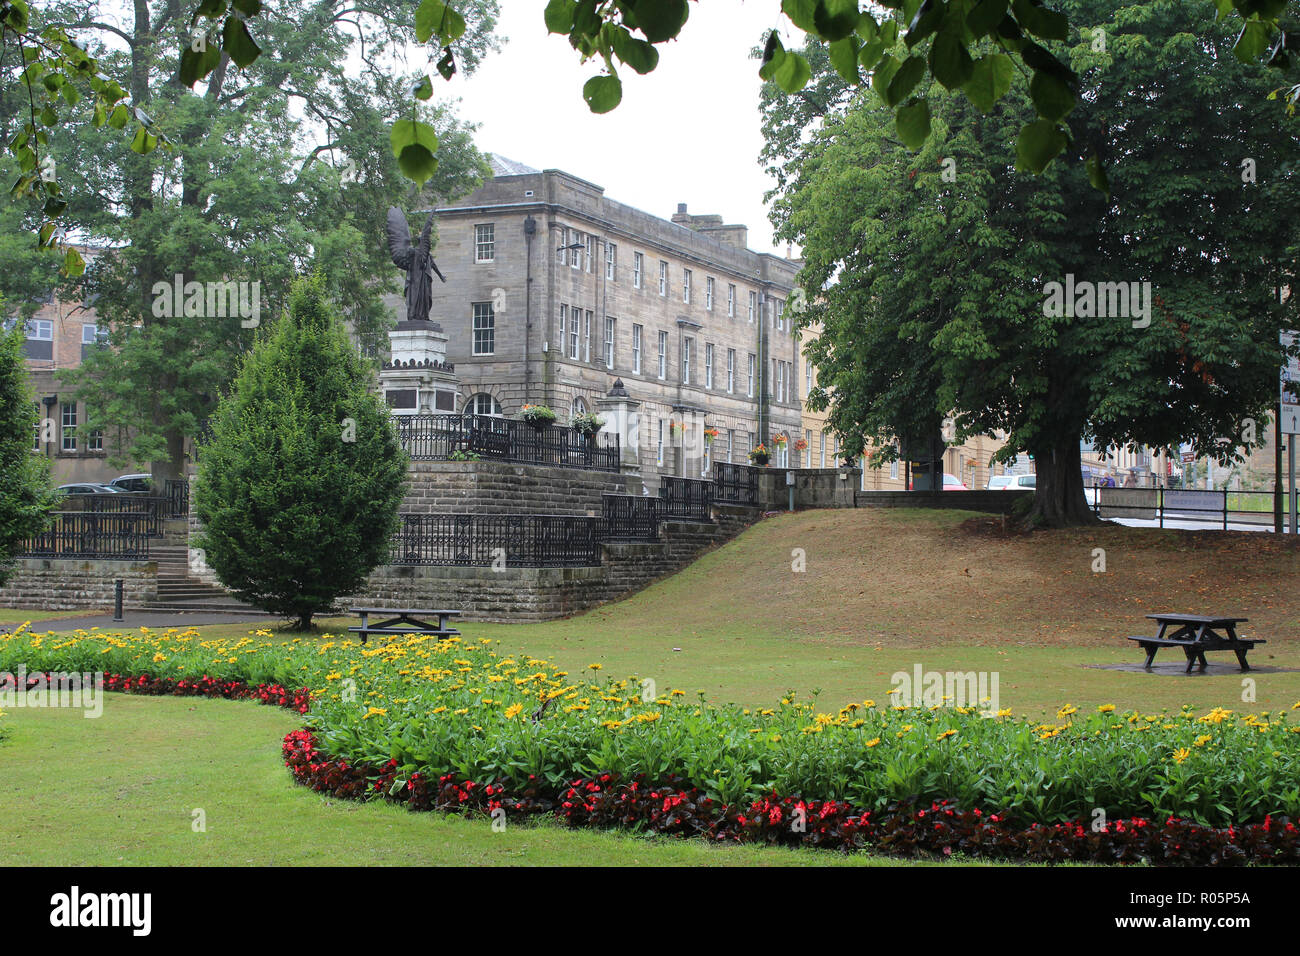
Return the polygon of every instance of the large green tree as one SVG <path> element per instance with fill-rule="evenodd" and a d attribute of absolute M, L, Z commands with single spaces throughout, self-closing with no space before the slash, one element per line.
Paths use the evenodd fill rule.
<path fill-rule="evenodd" d="M 40 533 L 49 523 L 56 497 L 51 484 L 48 459 L 32 452 L 33 429 L 37 426 L 38 418 L 25 364 L 23 327 L 20 321 L 7 329 L 0 327 L 0 477 L 0 585 L 7 579 L 11 560 L 22 539 Z"/>
<path fill-rule="evenodd" d="M 214 417 L 212 440 L 202 445 L 194 506 L 203 528 L 197 543 L 222 583 L 244 601 L 295 618 L 300 628 L 308 628 L 314 614 L 361 587 L 368 573 L 386 559 L 405 491 L 407 458 L 400 446 L 390 412 L 376 392 L 373 371 L 356 350 L 328 298 L 328 286 L 318 275 L 295 283 L 288 313 L 260 333 Z"/>
<path fill-rule="evenodd" d="M 1300 191 L 1297 187 L 1297 130 L 1267 121 L 1269 74 L 1232 56 L 1234 33 L 1215 21 L 1213 4 L 1068 0 L 1060 6 L 1082 29 L 1069 55 L 1082 85 L 1065 159 L 1038 177 L 1017 173 L 1012 138 L 1031 113 L 1031 91 L 1018 81 L 983 113 L 967 98 L 939 90 L 924 91 L 934 106 L 934 133 L 918 155 L 897 139 L 892 113 L 869 93 L 822 117 L 822 128 L 799 140 L 780 120 L 768 124 L 791 163 L 774 215 L 781 235 L 804 245 L 803 287 L 822 290 L 800 321 L 824 325 L 811 349 L 819 374 L 811 405 L 826 408 L 850 455 L 871 441 L 915 432 L 955 409 L 959 437 L 1000 430 L 1009 435 L 1003 458 L 1025 450 L 1036 458 L 1035 520 L 1058 525 L 1089 520 L 1080 471 L 1080 444 L 1175 446 L 1184 440 L 1224 460 L 1255 434 L 1276 397 L 1280 329 L 1297 325 L 1296 298 L 1282 299 L 1300 249 Z M 1095 155 L 1108 163 L 1111 195 L 1092 188 L 1088 160 Z M 1137 283 L 1128 313 L 1118 314 L 1120 289 L 1102 283 Z M 1057 310 L 1054 283 L 1076 286 L 1075 300 Z M 1090 38 L 1098 27 L 1110 38 L 1103 52 Z M 1088 284 L 1110 303 L 1087 302 Z M 1010 64 L 996 66 L 1012 82 Z"/>
<path fill-rule="evenodd" d="M 156 128 L 168 130 L 169 146 L 140 153 L 140 144 L 79 110 L 64 119 L 42 147 L 42 159 L 69 188 L 60 220 L 70 231 L 102 246 L 77 291 L 112 329 L 111 349 L 99 350 L 72 379 L 108 438 L 113 460 L 149 462 L 156 478 L 176 477 L 184 471 L 186 439 L 200 431 L 239 353 L 248 347 L 257 317 L 183 297 L 178 311 L 174 285 L 238 282 L 243 304 L 269 316 L 283 308 L 294 272 L 312 265 L 332 276 L 331 289 L 363 345 L 380 345 L 389 317 L 381 298 L 395 280 L 383 235 L 384 210 L 393 203 L 423 206 L 472 189 L 487 170 L 465 127 L 446 104 L 411 99 L 411 80 L 402 69 L 402 54 L 414 35 L 415 0 L 388 0 L 359 9 L 340 0 L 268 3 L 260 8 L 262 54 L 242 65 L 216 44 L 212 70 L 192 87 L 182 41 L 202 36 L 191 24 L 193 4 L 139 2 L 121 25 L 84 3 L 55 3 L 40 9 L 41 23 L 87 38 L 98 69 L 124 77 L 125 92 Z M 418 190 L 405 176 L 389 142 L 392 122 L 413 112 L 441 137 L 436 173 Z M 461 69 L 471 71 L 492 45 L 496 0 L 473 0 L 460 46 Z M 22 135 L 30 116 L 29 90 L 19 83 L 0 91 L 0 136 Z"/>
<path fill-rule="evenodd" d="M 836 72 L 854 84 L 870 80 L 896 115 L 898 133 L 914 147 L 930 135 L 930 104 L 913 93 L 926 75 L 950 89 L 962 89 L 977 104 L 994 94 L 987 53 L 976 57 L 977 48 L 991 44 L 1032 76 L 1034 115 L 1027 116 L 1016 138 L 1017 162 L 1039 171 L 1063 151 L 1072 130 L 1065 117 L 1078 94 L 1078 78 L 1054 45 L 1066 42 L 1078 25 L 1058 4 L 1049 6 L 1041 0 L 877 0 L 771 0 L 774 14 L 825 43 Z M 60 125 L 61 100 L 76 108 L 84 85 L 91 96 L 84 108 L 97 124 L 134 128 L 133 147 L 143 153 L 166 141 L 166 134 L 139 105 L 138 88 L 125 89 L 103 73 L 77 37 L 80 27 L 104 28 L 92 1 L 81 23 L 45 25 L 31 22 L 29 0 L 0 0 L 0 73 L 9 47 L 19 50 L 15 69 L 33 101 L 29 124 L 7 144 L 26 172 L 15 189 L 47 199 L 40 241 L 47 243 L 63 204 L 60 182 L 39 183 L 36 173 L 47 136 Z M 581 92 L 593 112 L 608 112 L 622 100 L 621 66 L 646 74 L 658 66 L 658 45 L 678 38 L 692 9 L 688 0 L 549 0 L 539 14 L 550 32 L 565 35 L 583 60 L 600 64 Z M 176 82 L 190 87 L 233 66 L 243 69 L 255 63 L 272 42 L 278 9 L 264 10 L 263 0 L 198 0 L 177 40 Z M 1300 84 L 1293 79 L 1300 34 L 1289 0 L 1213 0 L 1218 15 L 1234 25 L 1233 54 L 1244 62 L 1267 62 L 1283 78 L 1269 95 L 1283 94 L 1290 114 L 1300 99 Z M 431 46 L 444 79 L 475 62 L 479 0 L 418 0 L 411 21 L 417 43 Z M 437 166 L 438 139 L 435 130 L 412 111 L 391 123 L 391 147 L 405 174 L 419 184 L 431 178 Z M 812 71 L 808 57 L 785 48 L 774 28 L 762 51 L 760 75 L 792 93 L 806 85 Z M 330 25 L 347 15 L 361 33 L 363 19 L 388 14 L 384 3 L 341 7 Z M 411 98 L 431 96 L 429 73 L 411 87 Z M 136 25 L 150 22 L 147 0 L 135 4 Z M 1105 190 L 1104 161 L 1093 166 L 1093 185 Z M 336 10 L 329 0 L 310 8 Z M 78 267 L 75 251 L 69 251 L 70 267 Z"/>

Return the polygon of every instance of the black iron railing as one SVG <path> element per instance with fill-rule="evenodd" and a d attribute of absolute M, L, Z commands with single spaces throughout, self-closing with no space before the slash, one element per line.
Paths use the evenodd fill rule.
<path fill-rule="evenodd" d="M 187 518 L 189 513 L 189 481 L 182 479 L 166 479 L 164 485 L 164 497 L 167 503 L 167 518 Z"/>
<path fill-rule="evenodd" d="M 602 514 L 604 526 L 602 532 L 604 539 L 618 541 L 658 541 L 660 499 L 638 495 L 602 494 Z"/>
<path fill-rule="evenodd" d="M 758 468 L 741 464 L 714 462 L 713 501 L 718 502 L 747 505 L 758 505 Z"/>
<path fill-rule="evenodd" d="M 523 567 L 569 567 L 596 566 L 600 564 L 599 546 L 602 521 L 597 517 L 564 515 L 487 515 L 405 514 L 393 545 L 391 563 L 398 565 L 437 565 Z"/>
<path fill-rule="evenodd" d="M 605 433 L 587 434 L 571 427 L 555 425 L 533 426 L 526 422 L 491 416 L 471 415 L 396 416 L 399 438 L 403 447 L 413 460 L 447 460 L 457 453 L 489 459 L 523 463 L 555 465 L 587 469 L 618 472 L 620 463 L 619 436 Z"/>
<path fill-rule="evenodd" d="M 20 545 L 16 556 L 29 557 L 75 559 L 92 558 L 119 559 L 147 559 L 149 555 L 149 515 L 126 512 L 65 511 L 53 513 L 53 524 L 44 533 L 25 539 Z"/>
<path fill-rule="evenodd" d="M 151 537 L 162 537 L 168 502 L 163 497 L 122 493 L 124 494 L 69 495 L 61 500 L 61 511 L 101 514 L 122 514 L 139 516 L 144 534 Z"/>
<path fill-rule="evenodd" d="M 659 490 L 660 506 L 660 517 L 664 519 L 673 518 L 681 520 L 700 521 L 710 521 L 714 482 L 704 479 L 691 479 L 673 476 L 663 476 Z"/>

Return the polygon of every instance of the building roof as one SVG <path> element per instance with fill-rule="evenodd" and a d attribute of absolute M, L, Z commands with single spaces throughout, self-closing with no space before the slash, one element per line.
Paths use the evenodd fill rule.
<path fill-rule="evenodd" d="M 488 153 L 488 160 L 494 177 L 520 175 L 538 174 L 540 170 L 536 169 L 502 156 Z"/>

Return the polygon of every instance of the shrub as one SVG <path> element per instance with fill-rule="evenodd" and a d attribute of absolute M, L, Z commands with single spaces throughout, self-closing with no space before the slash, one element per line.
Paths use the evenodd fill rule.
<path fill-rule="evenodd" d="M 405 488 L 406 460 L 388 410 L 372 390 L 373 371 L 361 357 L 326 298 L 323 279 L 315 276 L 295 283 L 289 312 L 260 335 L 214 415 L 213 438 L 201 447 L 194 508 L 204 528 L 197 542 L 222 583 L 246 602 L 296 618 L 301 629 L 309 627 L 313 613 L 361 587 L 370 571 L 387 558 Z"/>

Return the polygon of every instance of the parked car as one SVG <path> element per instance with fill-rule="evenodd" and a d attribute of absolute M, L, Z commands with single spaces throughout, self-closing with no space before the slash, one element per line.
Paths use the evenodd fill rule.
<path fill-rule="evenodd" d="M 123 493 L 121 489 L 103 483 L 84 482 L 80 483 L 72 483 L 59 486 L 56 490 L 59 493 L 67 495 L 98 495 Z"/>
<path fill-rule="evenodd" d="M 945 473 L 943 480 L 943 491 L 956 491 L 969 490 L 957 477 L 949 473 Z M 907 488 L 909 491 L 914 490 L 910 482 Z"/>
<path fill-rule="evenodd" d="M 990 477 L 986 490 L 1033 490 L 1036 486 L 1036 474 L 1026 475 L 1006 475 Z"/>
<path fill-rule="evenodd" d="M 130 474 L 117 477 L 109 484 L 114 488 L 122 492 L 139 493 L 150 493 L 154 488 L 151 474 Z"/>

